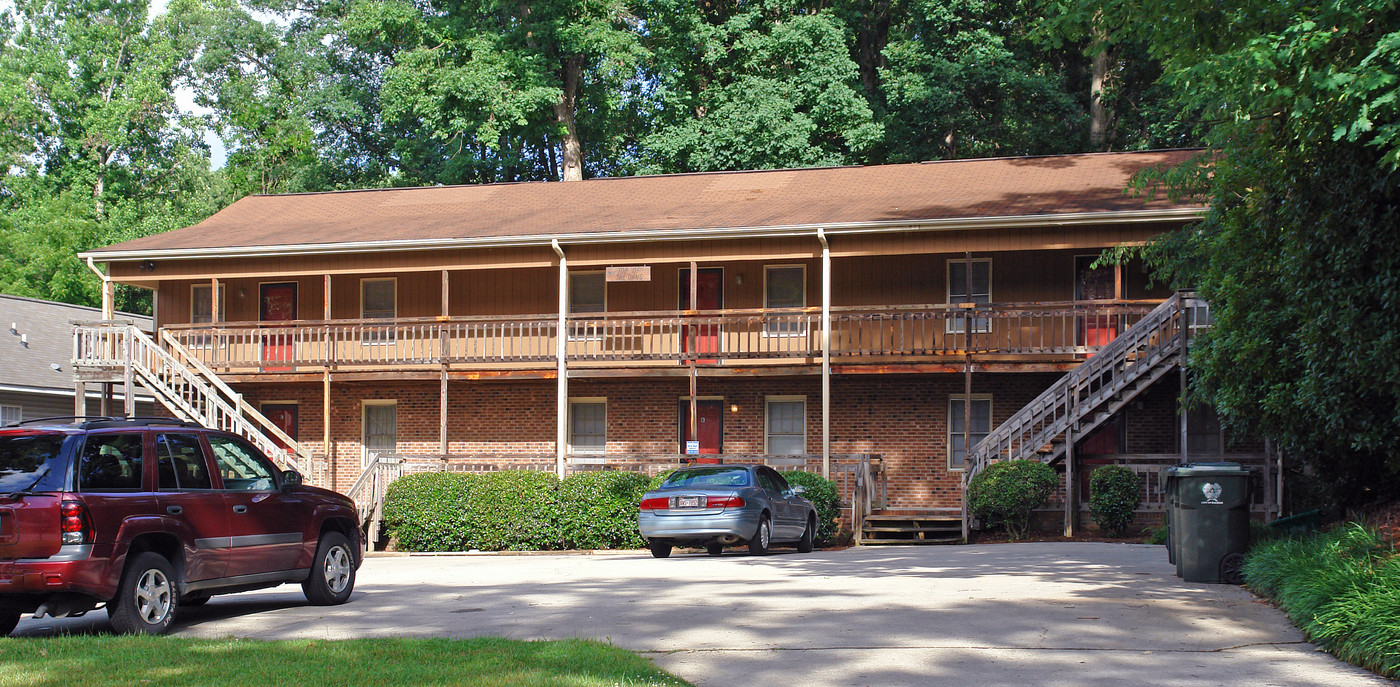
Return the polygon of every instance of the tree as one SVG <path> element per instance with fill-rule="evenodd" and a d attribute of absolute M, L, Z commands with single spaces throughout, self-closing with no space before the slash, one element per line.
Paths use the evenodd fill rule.
<path fill-rule="evenodd" d="M 1195 395 L 1220 409 L 1234 427 L 1276 438 L 1287 451 L 1309 462 L 1341 506 L 1400 496 L 1400 280 L 1400 157 L 1400 125 L 1396 102 L 1400 71 L 1400 10 L 1392 0 L 1323 3 L 1265 2 L 1226 6 L 1211 2 L 1164 1 L 1114 5 L 1119 22 L 1130 16 L 1154 27 L 1151 50 L 1164 61 L 1166 81 L 1176 89 L 1185 112 L 1205 115 L 1198 121 L 1213 149 L 1197 166 L 1165 175 L 1181 191 L 1201 193 L 1211 204 L 1205 220 L 1168 236 L 1145 250 L 1150 263 L 1177 285 L 1194 285 L 1211 304 L 1214 324 L 1191 355 Z M 1239 26 L 1239 31 L 1219 32 L 1218 26 Z"/>

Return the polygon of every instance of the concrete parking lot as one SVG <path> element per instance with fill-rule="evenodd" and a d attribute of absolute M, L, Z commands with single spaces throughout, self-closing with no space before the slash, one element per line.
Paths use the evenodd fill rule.
<path fill-rule="evenodd" d="M 973 546 L 865 548 L 752 557 L 736 551 L 717 558 L 678 553 L 665 560 L 634 552 L 587 555 L 497 555 L 372 557 L 363 565 L 352 601 L 341 607 L 309 607 L 295 585 L 224 597 L 182 612 L 174 631 L 181 636 L 273 639 L 497 635 L 520 639 L 590 637 L 638 651 L 696 685 L 1174 685 L 1395 685 L 1337 660 L 1309 645 L 1280 612 L 1240 587 L 1186 583 L 1173 576 L 1162 547 L 1095 543 L 1029 543 Z M 74 620 L 22 620 L 17 635 L 40 636 L 63 632 L 108 632 L 104 611 Z"/>

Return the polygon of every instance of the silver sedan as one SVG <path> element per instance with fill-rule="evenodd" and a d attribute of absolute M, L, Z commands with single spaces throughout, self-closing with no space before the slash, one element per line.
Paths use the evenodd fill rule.
<path fill-rule="evenodd" d="M 790 486 L 777 471 L 762 465 L 697 465 L 680 469 L 671 474 L 658 489 L 646 493 L 641 503 L 638 519 L 639 529 L 654 557 L 668 558 L 674 546 L 704 546 L 710 555 L 720 555 L 726 545 L 747 543 L 750 553 L 757 555 L 766 554 L 773 543 L 792 543 L 802 553 L 813 551 L 817 522 L 816 509 L 811 502 L 800 496 L 804 488 Z"/>

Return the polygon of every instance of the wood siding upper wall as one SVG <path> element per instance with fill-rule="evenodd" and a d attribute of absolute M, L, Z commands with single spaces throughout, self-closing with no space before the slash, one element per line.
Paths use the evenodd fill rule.
<path fill-rule="evenodd" d="M 153 288 L 169 280 L 248 277 L 267 280 L 293 276 L 318 276 L 328 274 L 379 274 L 385 276 L 410 272 L 492 270 L 556 266 L 557 258 L 550 247 L 455 250 L 408 251 L 198 260 L 155 260 L 153 269 L 142 270 L 137 262 L 110 263 L 111 275 L 120 282 Z M 1136 223 L 963 231 L 919 231 L 837 235 L 829 237 L 833 257 L 1023 251 L 1072 249 L 1089 250 L 1147 241 L 1171 227 L 1158 223 Z M 810 237 L 736 240 L 619 242 L 564 246 L 569 262 L 574 267 L 637 264 L 658 264 L 739 260 L 783 260 L 820 256 L 821 248 L 814 234 Z"/>
<path fill-rule="evenodd" d="M 948 262 L 965 260 L 965 253 L 839 256 L 832 260 L 832 301 L 834 306 L 873 306 L 938 304 L 947 302 Z M 557 267 L 449 271 L 449 314 L 455 316 L 543 315 L 557 312 Z M 1075 256 L 1098 254 L 1099 249 L 1068 249 L 1008 252 L 973 252 L 974 259 L 991 259 L 992 299 L 999 304 L 1073 300 Z M 806 267 L 806 305 L 821 305 L 821 263 L 820 258 L 780 256 L 762 260 L 697 261 L 701 268 L 722 268 L 722 307 L 728 309 L 764 308 L 765 267 L 797 264 Z M 606 293 L 608 312 L 675 311 L 682 305 L 678 274 L 689 265 L 676 262 L 651 263 L 651 281 L 608 283 Z M 441 314 L 441 272 L 403 272 L 395 275 L 398 317 L 434 317 Z M 257 321 L 259 285 L 274 281 L 255 277 L 225 279 L 225 322 Z M 332 319 L 359 319 L 361 280 L 384 277 L 384 273 L 331 275 Z M 158 295 L 158 321 L 163 324 L 189 323 L 191 285 L 207 280 L 163 281 Z M 298 318 L 306 320 L 321 320 L 324 312 L 324 277 L 302 277 L 291 280 L 298 284 Z M 1122 270 L 1125 299 L 1165 299 L 1171 292 L 1160 285 L 1149 290 L 1147 278 L 1140 268 L 1128 265 Z M 574 265 L 571 257 L 572 272 L 599 270 L 597 265 Z"/>

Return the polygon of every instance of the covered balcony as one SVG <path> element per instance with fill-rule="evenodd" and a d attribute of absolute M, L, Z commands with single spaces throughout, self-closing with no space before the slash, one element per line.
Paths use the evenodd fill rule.
<path fill-rule="evenodd" d="M 263 375 L 321 371 L 356 372 L 438 373 L 440 369 L 515 372 L 554 369 L 561 349 L 570 370 L 673 370 L 690 365 L 720 368 L 810 366 L 822 361 L 824 340 L 822 308 L 615 312 L 599 316 L 566 316 L 562 321 L 566 339 L 559 341 L 561 320 L 557 314 L 506 316 L 316 320 L 166 325 L 166 336 L 220 375 Z M 986 369 L 1064 369 L 1098 350 L 1152 309 L 1156 301 L 1120 301 L 834 307 L 829 310 L 830 361 L 833 366 L 858 367 L 981 365 Z"/>

